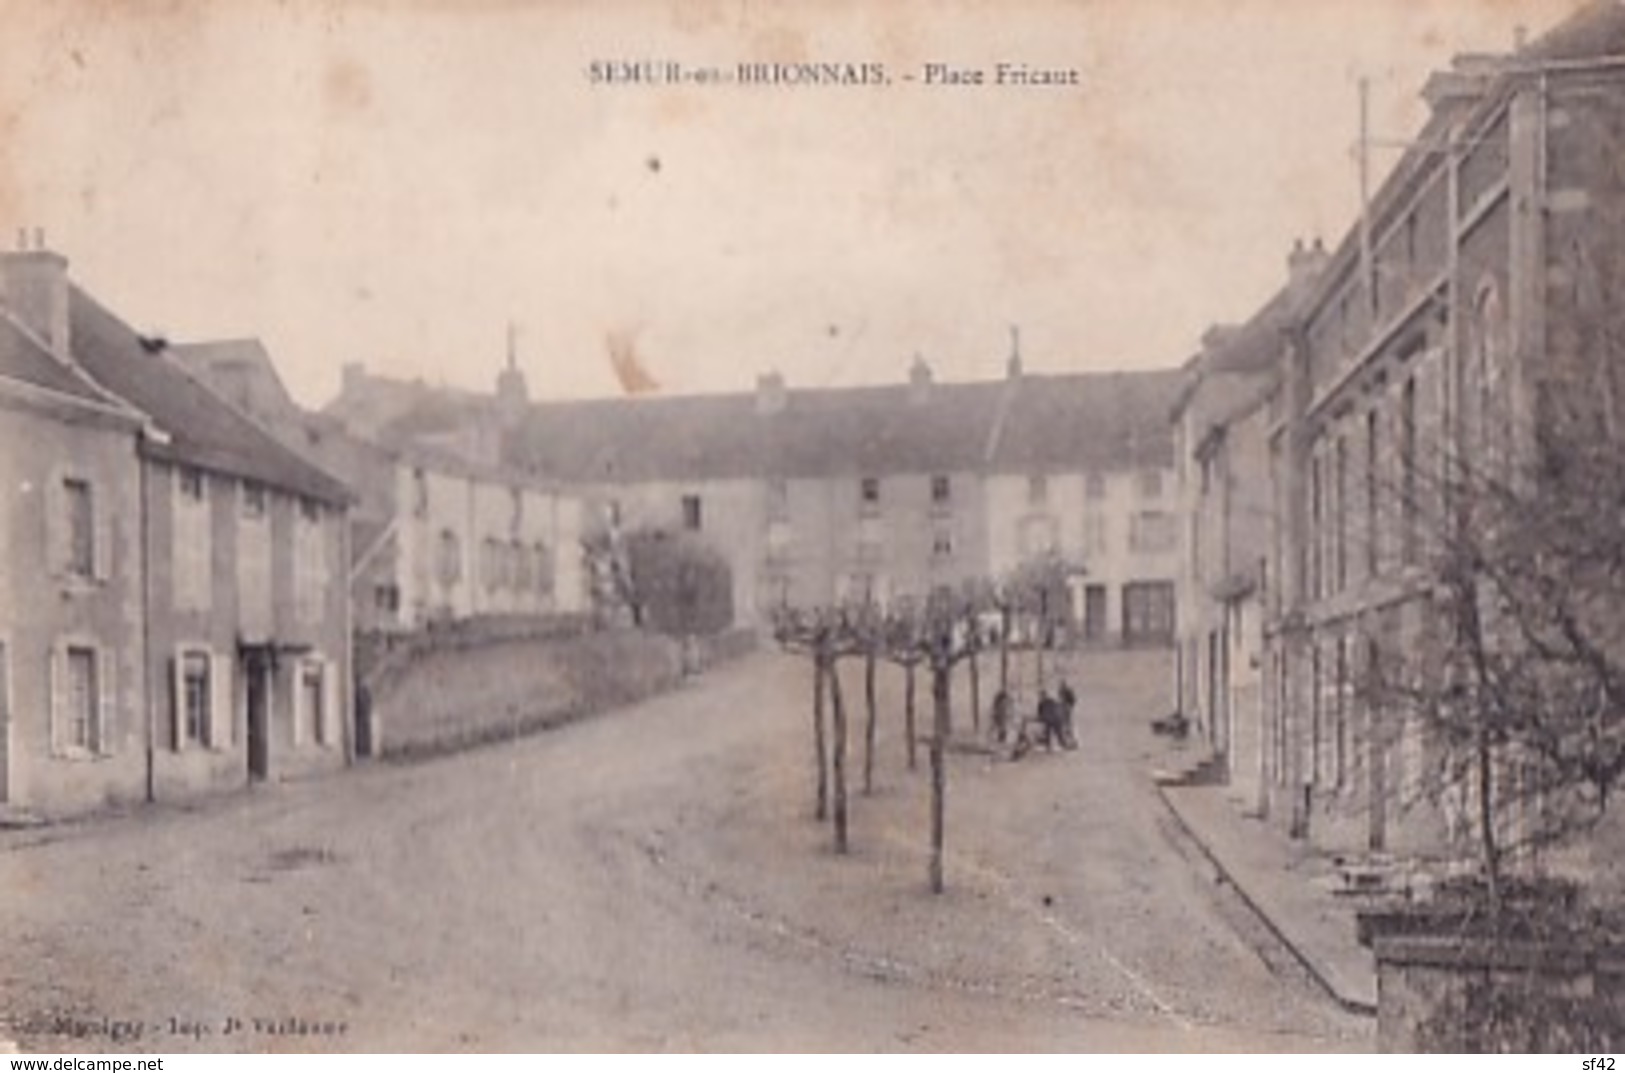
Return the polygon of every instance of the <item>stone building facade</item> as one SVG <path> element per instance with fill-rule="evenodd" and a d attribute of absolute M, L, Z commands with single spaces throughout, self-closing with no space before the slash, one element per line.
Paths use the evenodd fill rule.
<path fill-rule="evenodd" d="M 1442 748 L 1418 714 L 1392 710 L 1362 687 L 1393 654 L 1416 651 L 1439 625 L 1430 609 L 1439 536 L 1453 516 L 1445 497 L 1454 471 L 1507 472 L 1540 456 L 1544 431 L 1578 411 L 1606 421 L 1621 383 L 1618 354 L 1600 342 L 1621 252 L 1619 223 L 1625 195 L 1617 165 L 1625 106 L 1625 11 L 1608 4 L 1589 6 L 1550 33 L 1507 55 L 1462 57 L 1425 86 L 1431 117 L 1372 195 L 1366 214 L 1273 314 L 1278 341 L 1261 340 L 1256 385 L 1261 402 L 1218 422 L 1191 421 L 1196 402 L 1178 413 L 1186 540 L 1184 659 L 1196 673 L 1183 686 L 1184 704 L 1221 723 L 1232 716 L 1203 699 L 1212 670 L 1203 666 L 1219 603 L 1202 608 L 1192 586 L 1214 577 L 1206 544 L 1218 501 L 1200 491 L 1213 429 L 1231 446 L 1263 420 L 1263 451 L 1249 449 L 1246 475 L 1233 470 L 1225 486 L 1266 489 L 1268 530 L 1242 538 L 1265 551 L 1256 568 L 1262 623 L 1258 789 L 1244 796 L 1290 830 L 1329 850 L 1451 857 L 1473 826 L 1466 799 L 1431 777 Z"/>

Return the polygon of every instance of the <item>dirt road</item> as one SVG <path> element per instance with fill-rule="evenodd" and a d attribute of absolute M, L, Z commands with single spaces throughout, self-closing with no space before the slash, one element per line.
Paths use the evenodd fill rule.
<path fill-rule="evenodd" d="M 1298 981 L 1277 977 L 1239 933 L 1221 891 L 1176 848 L 1145 775 L 1152 741 L 1144 728 L 1166 694 L 1166 663 L 1156 655 L 1093 657 L 1074 666 L 1082 749 L 1013 762 L 956 754 L 950 773 L 948 893 L 925 892 L 926 773 L 905 770 L 897 676 L 884 676 L 874 795 L 861 794 L 860 681 L 849 667 L 847 697 L 854 715 L 851 855 L 830 853 L 828 828 L 813 821 L 808 669 L 780 656 L 755 657 L 664 698 L 533 738 L 409 767 L 375 767 L 312 783 L 264 789 L 194 811 L 152 810 L 124 819 L 0 836 L 0 1011 L 26 1049 L 253 1050 L 1063 1050 L 1368 1049 L 1371 1024 L 1342 1014 Z"/>

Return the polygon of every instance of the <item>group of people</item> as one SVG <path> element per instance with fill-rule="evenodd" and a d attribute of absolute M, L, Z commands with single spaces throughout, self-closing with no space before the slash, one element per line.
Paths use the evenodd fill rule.
<path fill-rule="evenodd" d="M 1040 743 L 1050 752 L 1056 745 L 1072 751 L 1078 747 L 1073 721 L 1077 698 L 1066 679 L 1061 679 L 1055 696 L 1041 689 L 1034 716 L 1021 718 L 1014 727 L 1015 737 L 1011 758 L 1019 759 Z M 1009 743 L 1015 714 L 1013 701 L 1006 691 L 1001 690 L 993 698 L 991 723 L 996 740 L 1001 745 Z"/>

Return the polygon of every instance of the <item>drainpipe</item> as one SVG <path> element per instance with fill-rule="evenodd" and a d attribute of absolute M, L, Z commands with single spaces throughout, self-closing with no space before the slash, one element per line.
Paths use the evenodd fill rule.
<path fill-rule="evenodd" d="M 144 434 L 137 434 L 136 462 L 138 467 L 139 527 L 141 578 L 140 655 L 143 677 L 143 696 L 145 711 L 145 760 L 146 802 L 156 802 L 155 756 L 156 718 L 156 702 L 151 660 L 151 620 L 153 605 L 150 552 L 152 544 L 150 529 L 152 513 L 148 499 L 149 479 L 147 460 L 142 455 L 139 445 L 145 441 Z"/>
<path fill-rule="evenodd" d="M 356 762 L 356 732 L 355 723 L 357 715 L 354 658 L 354 587 L 349 578 L 342 588 L 342 646 L 344 666 L 341 682 L 341 702 L 350 715 L 343 721 L 345 761 L 348 767 Z M 338 513 L 338 526 L 340 533 L 340 569 L 347 569 L 350 559 L 352 537 L 349 519 L 349 507 Z"/>

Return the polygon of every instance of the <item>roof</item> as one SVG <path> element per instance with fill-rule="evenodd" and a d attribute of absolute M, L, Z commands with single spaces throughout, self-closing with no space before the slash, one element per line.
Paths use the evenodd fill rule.
<path fill-rule="evenodd" d="M 1507 89 L 1516 79 L 1562 69 L 1564 64 L 1625 54 L 1625 5 L 1618 0 L 1593 0 L 1515 53 L 1459 57 L 1453 69 L 1436 73 L 1434 80 L 1457 81 L 1463 88 L 1462 95 L 1446 108 L 1436 107 L 1421 130 L 1372 194 L 1369 211 L 1373 228 L 1379 231 L 1405 205 L 1409 190 L 1445 165 L 1437 150 L 1451 125 L 1461 116 L 1480 117 L 1497 109 Z M 1325 302 L 1359 261 L 1359 223 L 1347 230 L 1309 290 L 1304 306 L 1312 308 Z"/>
<path fill-rule="evenodd" d="M 7 316 L 0 316 L 0 376 L 99 405 L 107 405 L 108 399 L 86 375 L 51 354 L 38 339 Z"/>
<path fill-rule="evenodd" d="M 169 442 L 151 444 L 149 453 L 336 504 L 348 503 L 352 497 L 346 485 L 303 458 L 204 384 L 163 346 L 148 342 L 77 286 L 70 286 L 70 337 L 75 358 L 98 383 L 144 413 L 169 437 Z"/>
<path fill-rule="evenodd" d="M 761 413 L 755 393 L 652 397 L 533 404 L 508 445 L 514 460 L 560 479 L 589 482 L 828 476 L 899 472 L 1020 471 L 1134 467 L 1171 464 L 1172 448 L 1166 413 L 1178 382 L 1178 370 L 1097 374 L 1029 375 L 997 381 L 786 390 L 782 408 Z M 422 412 L 403 416 L 403 425 L 422 429 L 427 422 Z M 435 416 L 445 418 L 458 407 L 435 404 Z"/>
<path fill-rule="evenodd" d="M 305 415 L 288 393 L 263 343 L 257 337 L 171 345 L 170 351 L 181 363 L 200 375 L 217 392 L 245 413 L 292 421 L 302 419 Z"/>

